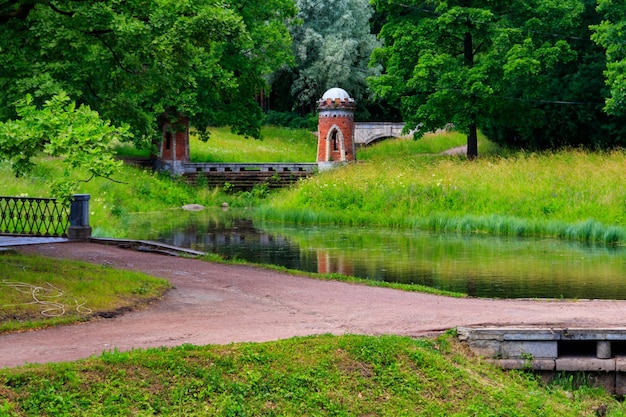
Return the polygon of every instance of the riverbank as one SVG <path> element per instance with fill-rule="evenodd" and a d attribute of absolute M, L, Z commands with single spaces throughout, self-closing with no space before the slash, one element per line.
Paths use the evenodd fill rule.
<path fill-rule="evenodd" d="M 472 233 L 519 237 L 524 236 L 552 237 L 567 240 L 615 245 L 626 245 L 626 196 L 622 178 L 623 168 L 626 164 L 626 151 L 594 152 L 567 150 L 550 153 L 530 153 L 518 152 L 505 156 L 484 156 L 473 162 L 454 156 L 432 156 L 384 152 L 376 153 L 372 150 L 369 159 L 319 175 L 290 189 L 275 195 L 259 209 L 258 216 L 264 220 L 309 224 L 330 224 L 350 226 L 375 225 L 430 230 L 438 232 Z M 398 140 L 398 151 L 407 145 Z"/>

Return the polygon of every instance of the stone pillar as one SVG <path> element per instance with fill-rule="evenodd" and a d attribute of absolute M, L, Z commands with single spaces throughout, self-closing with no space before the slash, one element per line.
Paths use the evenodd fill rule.
<path fill-rule="evenodd" d="M 87 240 L 91 237 L 91 232 L 92 230 L 89 224 L 89 206 L 90 194 L 77 194 L 72 196 L 70 210 L 70 225 L 68 229 L 68 239 Z"/>
<path fill-rule="evenodd" d="M 612 354 L 611 351 L 611 342 L 609 341 L 597 341 L 596 350 L 596 357 L 599 359 L 610 359 Z"/>
<path fill-rule="evenodd" d="M 354 101 L 345 90 L 338 88 L 332 88 L 326 92 L 318 102 L 319 119 L 318 124 L 318 143 L 317 160 L 320 171 L 337 163 L 344 163 L 356 160 L 354 140 L 354 112 L 356 105 Z"/>

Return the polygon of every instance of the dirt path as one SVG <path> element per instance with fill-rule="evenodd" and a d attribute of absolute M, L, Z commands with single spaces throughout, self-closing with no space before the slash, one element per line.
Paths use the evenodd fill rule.
<path fill-rule="evenodd" d="M 457 299 L 339 282 L 315 280 L 249 267 L 214 264 L 196 260 L 139 252 L 91 243 L 56 243 L 44 245 L 18 247 L 20 252 L 83 260 L 97 264 L 106 263 L 116 267 L 141 271 L 168 279 L 175 287 L 164 300 L 147 308 L 110 319 L 102 319 L 84 324 L 0 336 L 0 367 L 11 367 L 29 363 L 75 360 L 116 348 L 120 350 L 184 344 L 224 344 L 241 341 L 265 341 L 296 336 L 327 333 L 394 334 L 415 336 L 431 334 L 458 326 L 495 324 L 504 325 L 546 325 L 572 327 L 614 327 L 626 323 L 626 301 L 556 301 Z"/>

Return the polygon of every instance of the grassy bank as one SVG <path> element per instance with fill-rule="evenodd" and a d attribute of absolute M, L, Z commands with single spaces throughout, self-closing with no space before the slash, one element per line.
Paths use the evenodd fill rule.
<path fill-rule="evenodd" d="M 169 286 L 166 281 L 143 274 L 129 271 L 115 270 L 104 265 L 98 266 L 81 262 L 56 260 L 37 256 L 28 256 L 7 253 L 0 256 L 0 332 L 21 331 L 88 320 L 101 315 L 113 315 L 131 309 L 160 297 Z"/>
<path fill-rule="evenodd" d="M 200 347 L 187 345 L 172 349 L 138 350 L 126 353 L 114 352 L 83 361 L 0 371 L 0 414 L 6 416 L 54 416 L 157 415 L 214 416 L 435 416 L 574 416 L 595 415 L 596 410 L 606 407 L 608 416 L 624 416 L 623 406 L 603 392 L 586 388 L 572 391 L 570 386 L 545 386 L 530 375 L 516 372 L 506 373 L 477 360 L 449 335 L 433 340 L 386 336 L 316 336 L 259 344 L 240 344 Z"/>
<path fill-rule="evenodd" d="M 182 211 L 181 206 L 188 204 L 198 204 L 209 207 L 217 207 L 225 202 L 232 207 L 248 207 L 257 203 L 260 196 L 252 193 L 229 194 L 218 188 L 197 188 L 171 178 L 166 174 L 161 175 L 147 170 L 125 165 L 113 178 L 113 181 L 97 177 L 88 182 L 82 183 L 79 193 L 90 194 L 90 222 L 95 237 L 128 237 L 127 232 L 128 224 L 131 217 L 140 213 L 160 212 L 170 210 L 174 211 L 172 217 L 177 217 Z M 7 164 L 0 164 L 0 176 L 10 180 L 0 183 L 0 195 L 39 197 L 50 197 L 50 191 L 46 186 L 46 181 L 59 175 L 62 168 L 60 161 L 39 159 L 35 171 L 24 178 L 14 178 Z M 83 179 L 88 177 L 78 171 L 75 176 Z"/>
<path fill-rule="evenodd" d="M 459 157 L 434 156 L 405 153 L 406 141 L 396 140 L 398 153 L 392 154 L 393 142 L 386 143 L 384 152 L 377 153 L 375 148 L 368 150 L 367 160 L 319 175 L 293 189 L 283 191 L 257 212 L 264 220 L 316 224 L 371 225 L 417 228 L 436 231 L 471 233 L 485 233 L 510 236 L 546 236 L 590 242 L 626 243 L 626 190 L 623 179 L 623 171 L 626 166 L 626 152 L 595 153 L 576 150 L 566 150 L 554 153 L 518 153 L 506 156 L 485 156 L 471 163 Z"/>

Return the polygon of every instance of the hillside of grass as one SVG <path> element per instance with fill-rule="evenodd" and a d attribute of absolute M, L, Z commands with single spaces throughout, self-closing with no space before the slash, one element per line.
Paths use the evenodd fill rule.
<path fill-rule="evenodd" d="M 249 343 L 201 347 L 186 345 L 179 347 L 104 353 L 100 356 L 76 362 L 0 370 L 0 416 L 117 416 L 121 415 L 234 416 L 559 416 L 593 416 L 602 409 L 606 416 L 624 416 L 624 406 L 602 391 L 587 388 L 573 389 L 569 379 L 547 386 L 531 375 L 518 372 L 504 372 L 474 357 L 449 334 L 435 340 L 388 336 L 375 337 L 350 335 L 341 337 L 325 335 L 257 344 Z"/>
<path fill-rule="evenodd" d="M 191 131 L 190 136 L 190 162 L 211 162 L 215 163 L 228 162 L 250 162 L 259 163 L 282 162 L 316 162 L 317 136 L 308 130 L 269 126 L 263 126 L 261 130 L 261 138 L 257 139 L 235 135 L 228 127 L 210 128 L 210 138 L 205 142 L 200 140 L 198 135 Z M 116 150 L 121 155 L 146 158 L 150 155 L 147 150 L 139 151 L 129 144 L 118 144 Z"/>
<path fill-rule="evenodd" d="M 573 150 L 540 153 L 502 152 L 489 145 L 485 138 L 480 139 L 484 150 L 478 160 L 469 162 L 462 156 L 441 156 L 431 152 L 421 153 L 418 148 L 432 149 L 435 145 L 428 142 L 459 143 L 455 133 L 427 136 L 422 143 L 404 139 L 389 140 L 357 153 L 359 162 L 318 175 L 294 188 L 277 193 L 256 214 L 264 220 L 308 224 L 330 224 L 351 226 L 372 225 L 415 228 L 435 231 L 491 234 L 505 236 L 544 236 L 588 242 L 626 244 L 626 189 L 622 175 L 626 164 L 626 151 L 596 152 Z"/>

